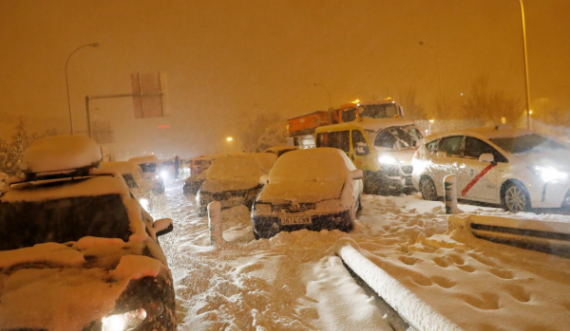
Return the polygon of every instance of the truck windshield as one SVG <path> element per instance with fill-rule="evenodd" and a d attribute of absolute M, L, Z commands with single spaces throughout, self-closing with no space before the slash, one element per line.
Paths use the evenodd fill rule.
<path fill-rule="evenodd" d="M 363 106 L 364 110 L 360 115 L 364 118 L 376 118 L 374 119 L 383 118 L 392 118 L 397 115 L 399 115 L 398 109 L 396 104 L 388 103 L 378 104 L 365 105 Z"/>
<path fill-rule="evenodd" d="M 36 244 L 51 242 L 64 243 L 71 241 L 77 241 L 83 237 L 90 236 L 110 238 L 119 238 L 127 242 L 131 233 L 129 229 L 129 219 L 120 195 L 114 194 L 109 195 L 77 197 L 35 202 L 0 202 L 0 239 L 0 251 L 30 247 Z"/>

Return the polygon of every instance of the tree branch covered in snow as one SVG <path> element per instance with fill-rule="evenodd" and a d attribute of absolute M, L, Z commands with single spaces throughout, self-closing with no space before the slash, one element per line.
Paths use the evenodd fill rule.
<path fill-rule="evenodd" d="M 21 116 L 15 128 L 16 132 L 8 141 L 0 138 L 0 180 L 1 182 L 1 177 L 16 176 L 20 174 L 20 165 L 24 151 L 34 140 L 48 136 L 56 135 L 57 131 L 54 129 L 47 130 L 41 134 L 27 132 L 24 121 Z"/>

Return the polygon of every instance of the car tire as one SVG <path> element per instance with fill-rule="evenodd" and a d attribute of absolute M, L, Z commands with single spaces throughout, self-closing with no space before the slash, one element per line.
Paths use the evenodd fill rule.
<path fill-rule="evenodd" d="M 504 186 L 501 196 L 503 207 L 506 211 L 509 211 L 514 213 L 521 212 L 525 212 L 530 210 L 530 199 L 527 191 L 522 185 L 515 182 L 510 182 Z"/>
<path fill-rule="evenodd" d="M 422 199 L 430 201 L 435 201 L 438 199 L 437 190 L 434 181 L 429 177 L 425 177 L 420 180 L 419 187 L 422 197 Z"/>

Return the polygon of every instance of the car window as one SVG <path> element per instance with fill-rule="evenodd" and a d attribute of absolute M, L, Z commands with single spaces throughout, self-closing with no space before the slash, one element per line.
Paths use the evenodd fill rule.
<path fill-rule="evenodd" d="M 567 150 L 566 147 L 552 140 L 537 134 L 522 135 L 524 136 L 514 137 L 498 138 L 490 139 L 491 141 L 506 151 L 515 154 L 520 153 L 549 151 L 556 150 Z"/>
<path fill-rule="evenodd" d="M 342 115 L 342 121 L 345 122 L 351 122 L 355 120 L 356 118 L 356 113 L 354 108 L 350 108 L 352 109 L 348 109 L 342 112 L 341 117 Z"/>
<path fill-rule="evenodd" d="M 452 137 L 448 137 L 441 139 L 440 143 L 438 147 L 438 152 L 442 152 L 446 156 L 462 157 L 463 136 L 454 136 Z"/>
<path fill-rule="evenodd" d="M 317 147 L 329 147 L 338 148 L 342 150 L 347 153 L 350 151 L 349 138 L 349 131 L 339 131 L 337 132 L 331 132 L 319 133 L 317 136 Z"/>
<path fill-rule="evenodd" d="M 472 137 L 466 137 L 465 142 L 464 158 L 478 159 L 481 155 L 485 153 L 489 153 L 493 155 L 496 162 L 508 162 L 506 158 L 499 152 L 494 148 L 485 142 L 479 139 Z"/>
<path fill-rule="evenodd" d="M 437 152 L 437 148 L 439 141 L 440 140 L 435 140 L 431 142 L 427 144 L 426 143 L 426 148 L 429 152 L 433 154 Z"/>
<path fill-rule="evenodd" d="M 138 186 L 135 180 L 131 174 L 123 174 L 122 176 L 126 183 L 129 188 L 138 188 Z"/>
<path fill-rule="evenodd" d="M 352 143 L 353 149 L 356 153 L 358 155 L 366 155 L 369 153 L 369 149 L 366 142 L 363 133 L 358 130 L 352 130 Z"/>
<path fill-rule="evenodd" d="M 0 239 L 0 250 L 9 250 L 32 246 L 36 244 L 49 242 L 64 243 L 71 241 L 76 241 L 87 236 L 111 238 L 119 238 L 127 242 L 131 234 L 128 215 L 120 195 L 115 194 L 108 195 L 68 198 L 36 202 L 6 202 L 0 203 Z"/>

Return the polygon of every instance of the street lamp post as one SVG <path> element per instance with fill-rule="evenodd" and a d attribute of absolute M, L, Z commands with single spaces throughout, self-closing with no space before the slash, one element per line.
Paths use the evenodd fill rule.
<path fill-rule="evenodd" d="M 430 47 L 434 52 L 436 56 L 438 68 L 439 77 L 440 93 L 440 100 L 443 113 L 445 113 L 445 106 L 443 89 L 442 80 L 442 74 L 440 61 L 439 54 L 436 47 L 430 44 L 424 43 L 423 41 L 419 41 L 420 46 L 425 46 L 423 45 Z"/>
<path fill-rule="evenodd" d="M 527 112 L 527 129 L 530 129 L 530 115 L 531 110 L 530 105 L 530 91 L 529 74 L 528 63 L 527 44 L 526 31 L 525 14 L 524 9 L 523 0 L 519 0 L 521 10 L 522 26 L 523 48 L 524 57 L 525 75 L 526 94 Z"/>
<path fill-rule="evenodd" d="M 324 89 L 327 92 L 329 104 L 329 109 L 332 109 L 332 104 L 330 90 L 329 92 L 328 88 L 323 85 L 316 83 L 312 84 L 316 87 L 320 87 Z"/>
<path fill-rule="evenodd" d="M 72 55 L 82 48 L 87 47 L 97 47 L 100 45 L 97 43 L 92 43 L 84 45 L 83 45 L 75 49 L 68 57 L 66 61 L 65 71 L 66 77 L 66 86 L 68 103 L 68 107 L 71 133 L 73 136 L 74 132 L 72 116 L 70 100 L 69 86 L 68 79 L 68 65 Z"/>

